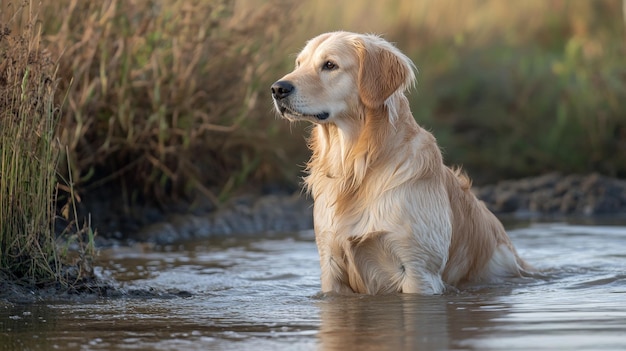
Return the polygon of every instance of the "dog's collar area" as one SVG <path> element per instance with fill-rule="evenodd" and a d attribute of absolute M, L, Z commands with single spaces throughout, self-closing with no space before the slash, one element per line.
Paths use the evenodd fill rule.
<path fill-rule="evenodd" d="M 288 114 L 297 117 L 311 117 L 315 118 L 319 120 L 325 120 L 329 118 L 330 114 L 327 112 L 322 112 L 317 114 L 311 115 L 313 114 L 304 114 L 294 110 L 282 104 L 280 104 L 279 108 L 280 114 L 284 116 L 286 114 Z"/>

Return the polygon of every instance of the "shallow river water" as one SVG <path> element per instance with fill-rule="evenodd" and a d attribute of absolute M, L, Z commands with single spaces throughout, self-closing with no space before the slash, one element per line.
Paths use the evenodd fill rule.
<path fill-rule="evenodd" d="M 397 295 L 381 296 L 325 296 L 320 294 L 318 258 L 312 232 L 231 239 L 216 239 L 159 247 L 142 244 L 105 250 L 100 255 L 99 274 L 115 278 L 126 289 L 152 289 L 156 292 L 170 292 L 161 297 L 130 296 L 122 298 L 103 298 L 79 302 L 40 303 L 25 305 L 0 304 L 0 349 L 9 350 L 310 350 L 626 350 L 626 227 L 555 224 L 516 225 L 508 230 L 521 255 L 544 272 L 541 276 L 436 296 Z"/>

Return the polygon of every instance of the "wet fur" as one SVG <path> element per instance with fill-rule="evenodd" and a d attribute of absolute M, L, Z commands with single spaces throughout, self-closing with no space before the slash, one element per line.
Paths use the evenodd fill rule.
<path fill-rule="evenodd" d="M 290 108 L 282 115 L 291 120 L 308 120 L 316 124 L 309 139 L 312 156 L 307 166 L 306 187 L 314 199 L 314 224 L 322 272 L 321 283 L 323 292 L 350 292 L 376 294 L 396 292 L 430 294 L 442 293 L 447 285 L 457 286 L 470 282 L 492 282 L 508 276 L 519 276 L 529 268 L 518 256 L 501 223 L 471 192 L 469 179 L 459 171 L 445 167 L 434 136 L 419 126 L 412 116 L 405 91 L 414 84 L 415 77 L 413 63 L 393 45 L 377 36 L 342 32 L 334 32 L 321 35 L 309 41 L 298 57 L 295 70 L 280 80 L 296 87 L 288 97 L 274 98 L 277 110 L 284 106 Z M 329 60 L 338 66 L 330 71 L 320 68 Z M 328 112 L 329 118 L 322 120 L 316 118 L 320 112 Z"/>

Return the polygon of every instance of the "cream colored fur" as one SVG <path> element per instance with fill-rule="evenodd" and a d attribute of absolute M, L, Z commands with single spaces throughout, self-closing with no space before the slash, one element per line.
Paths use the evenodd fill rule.
<path fill-rule="evenodd" d="M 351 292 L 373 294 L 400 292 L 405 293 L 438 294 L 444 291 L 446 285 L 458 286 L 464 283 L 493 281 L 508 276 L 518 276 L 530 268 L 519 258 L 502 225 L 470 191 L 470 182 L 464 175 L 445 166 L 434 136 L 420 127 L 412 116 L 405 91 L 414 84 L 415 77 L 413 63 L 393 45 L 377 36 L 342 32 L 325 33 L 310 40 L 298 56 L 295 69 L 272 86 L 276 110 L 290 120 L 306 120 L 316 123 L 308 142 L 313 154 L 308 164 L 305 185 L 314 198 L 314 224 L 321 265 L 321 286 L 323 292 Z"/>

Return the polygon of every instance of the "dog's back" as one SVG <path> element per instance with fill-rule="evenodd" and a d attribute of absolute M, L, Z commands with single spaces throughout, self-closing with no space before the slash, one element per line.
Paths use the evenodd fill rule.
<path fill-rule="evenodd" d="M 449 258 L 442 277 L 446 283 L 455 286 L 465 283 L 480 282 L 492 282 L 508 276 L 519 276 L 524 271 L 531 268 L 518 256 L 502 224 L 470 190 L 471 184 L 469 179 L 458 170 L 453 171 L 447 167 L 444 172 L 444 180 L 452 211 L 452 237 L 449 254 Z"/>

